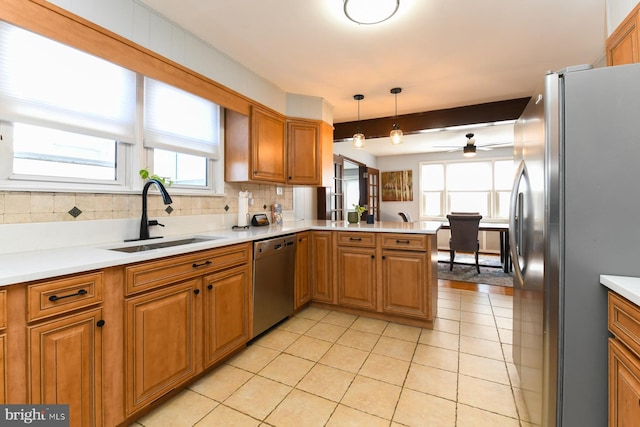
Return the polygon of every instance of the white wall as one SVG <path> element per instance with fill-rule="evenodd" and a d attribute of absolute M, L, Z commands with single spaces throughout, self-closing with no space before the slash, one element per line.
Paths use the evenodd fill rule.
<path fill-rule="evenodd" d="M 609 36 L 625 18 L 638 2 L 637 0 L 607 0 L 606 3 L 607 36 Z"/>
<path fill-rule="evenodd" d="M 335 155 L 340 155 L 365 164 L 369 167 L 377 168 L 377 160 L 378 158 L 364 150 L 360 149 L 353 148 L 351 141 L 345 141 L 343 142 L 334 142 L 333 147 Z"/>

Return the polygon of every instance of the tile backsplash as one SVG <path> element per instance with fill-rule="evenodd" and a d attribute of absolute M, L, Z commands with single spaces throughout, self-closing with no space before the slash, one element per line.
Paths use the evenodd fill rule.
<path fill-rule="evenodd" d="M 0 193 L 0 224 L 12 224 L 46 222 L 139 218 L 141 214 L 141 194 L 108 194 L 7 191 Z M 196 215 L 238 213 L 238 192 L 249 191 L 253 196 L 253 204 L 249 206 L 249 213 L 270 211 L 273 203 L 282 203 L 284 211 L 293 209 L 293 187 L 281 186 L 284 190 L 282 195 L 276 195 L 276 185 L 245 183 L 225 183 L 225 196 L 190 196 L 172 195 L 173 202 L 169 213 L 158 194 L 153 192 L 149 194 L 148 203 L 149 217 L 157 218 Z"/>

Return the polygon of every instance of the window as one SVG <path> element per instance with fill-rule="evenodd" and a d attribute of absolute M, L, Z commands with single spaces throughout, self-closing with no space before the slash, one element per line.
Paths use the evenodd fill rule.
<path fill-rule="evenodd" d="M 115 191 L 130 191 L 138 181 L 136 170 L 148 167 L 153 173 L 172 179 L 175 189 L 189 194 L 216 193 L 215 184 L 222 181 L 221 171 L 216 162 L 220 155 L 221 125 L 221 108 L 216 104 L 175 87 L 146 77 L 102 59 L 0 21 L 0 133 L 3 142 L 0 146 L 0 188 Z M 145 147 L 146 158 L 138 159 L 136 147 Z"/>
<path fill-rule="evenodd" d="M 448 213 L 453 211 L 468 212 L 479 212 L 484 218 L 503 219 L 508 218 L 509 202 L 514 170 L 513 160 L 497 160 L 493 161 L 470 161 L 455 163 L 420 163 L 421 217 L 443 218 Z"/>

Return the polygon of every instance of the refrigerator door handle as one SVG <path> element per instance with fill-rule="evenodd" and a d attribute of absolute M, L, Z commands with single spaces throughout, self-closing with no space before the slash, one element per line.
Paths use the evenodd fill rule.
<path fill-rule="evenodd" d="M 522 286 L 527 267 L 526 262 L 526 242 L 524 241 L 525 235 L 525 200 L 528 183 L 528 177 L 525 162 L 521 161 L 517 169 L 511 194 L 510 205 L 509 225 L 510 233 L 509 233 L 511 257 L 514 267 L 514 277 L 518 279 L 518 284 Z"/>

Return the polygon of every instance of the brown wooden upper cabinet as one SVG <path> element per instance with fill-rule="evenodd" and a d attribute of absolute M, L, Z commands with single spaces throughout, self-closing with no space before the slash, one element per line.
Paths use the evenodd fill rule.
<path fill-rule="evenodd" d="M 225 182 L 245 182 L 249 181 L 298 185 L 321 185 L 323 172 L 322 145 L 324 140 L 321 121 L 304 119 L 287 119 L 279 114 L 258 106 L 252 106 L 250 117 L 228 109 L 225 114 Z"/>
<path fill-rule="evenodd" d="M 611 66 L 635 63 L 640 61 L 640 53 L 638 50 L 638 40 L 640 21 L 640 2 L 616 29 L 607 39 L 606 47 L 607 65 Z"/>

